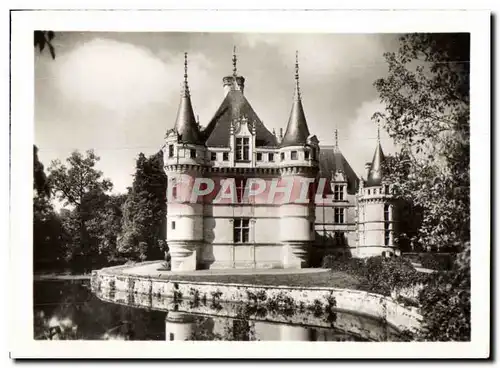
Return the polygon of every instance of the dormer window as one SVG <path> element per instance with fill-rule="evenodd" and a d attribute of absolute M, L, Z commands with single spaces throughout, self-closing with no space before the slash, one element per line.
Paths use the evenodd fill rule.
<path fill-rule="evenodd" d="M 291 151 L 291 160 L 297 160 L 297 151 Z"/>
<path fill-rule="evenodd" d="M 335 185 L 334 188 L 334 200 L 337 201 L 343 201 L 344 199 L 344 189 L 342 185 Z"/>
<path fill-rule="evenodd" d="M 194 149 L 190 149 L 190 157 L 191 159 L 195 159 L 196 157 L 196 150 Z"/>
<path fill-rule="evenodd" d="M 174 147 L 173 145 L 169 145 L 168 148 L 168 157 L 171 158 L 174 156 Z"/>
<path fill-rule="evenodd" d="M 240 138 L 242 137 L 236 139 L 236 160 L 239 161 L 248 161 L 249 159 L 250 143 L 250 139 L 247 137 Z"/>

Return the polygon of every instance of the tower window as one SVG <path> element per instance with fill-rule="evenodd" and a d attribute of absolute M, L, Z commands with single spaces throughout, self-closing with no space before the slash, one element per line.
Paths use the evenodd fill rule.
<path fill-rule="evenodd" d="M 243 137 L 245 138 L 236 138 L 236 160 L 241 161 L 248 161 L 249 159 L 249 151 L 250 141 L 248 137 Z"/>
<path fill-rule="evenodd" d="M 173 145 L 169 145 L 168 148 L 168 157 L 171 158 L 174 156 L 174 147 Z"/>
<path fill-rule="evenodd" d="M 337 201 L 343 201 L 344 199 L 344 190 L 343 186 L 339 185 L 335 185 L 334 188 L 334 200 Z"/>
<path fill-rule="evenodd" d="M 385 204 L 384 207 L 384 221 L 390 221 L 390 206 L 387 204 Z"/>
<path fill-rule="evenodd" d="M 239 218 L 241 219 L 234 219 L 233 226 L 234 243 L 248 243 L 249 241 L 249 219 L 243 219 Z"/>
<path fill-rule="evenodd" d="M 304 150 L 304 154 L 305 160 L 309 160 L 310 153 L 308 153 L 310 152 L 306 150 L 305 152 Z"/>
<path fill-rule="evenodd" d="M 370 189 L 367 190 L 367 191 L 368 196 L 369 195 L 371 194 Z"/>
<path fill-rule="evenodd" d="M 217 154 L 215 152 L 211 152 L 211 161 L 216 161 L 217 159 Z"/>
<path fill-rule="evenodd" d="M 196 150 L 194 149 L 190 149 L 190 157 L 191 159 L 195 159 L 196 157 Z"/>
<path fill-rule="evenodd" d="M 384 233 L 384 245 L 386 246 L 390 245 L 390 231 L 386 230 Z"/>
<path fill-rule="evenodd" d="M 173 199 L 177 199 L 177 185 L 176 187 L 175 182 L 172 187 L 172 197 Z"/>
<path fill-rule="evenodd" d="M 260 152 L 256 154 L 257 161 L 262 161 L 262 152 L 261 154 Z"/>
<path fill-rule="evenodd" d="M 242 203 L 243 201 L 244 192 L 246 184 L 246 179 L 244 178 L 239 178 L 237 179 L 236 180 L 236 189 L 237 201 L 238 203 Z"/>
<path fill-rule="evenodd" d="M 171 229 L 174 230 L 175 230 L 176 226 L 176 225 L 175 221 L 172 221 L 171 224 Z"/>
<path fill-rule="evenodd" d="M 285 153 L 281 153 L 280 156 L 281 161 L 284 161 L 285 157 Z"/>
<path fill-rule="evenodd" d="M 229 159 L 229 153 L 227 152 L 223 152 L 223 161 L 228 161 Z"/>
<path fill-rule="evenodd" d="M 291 151 L 291 160 L 297 160 L 297 151 Z"/>
<path fill-rule="evenodd" d="M 170 341 L 173 341 L 174 339 L 174 334 L 173 333 L 169 333 L 169 337 Z"/>
<path fill-rule="evenodd" d="M 274 161 L 274 153 L 269 153 L 268 156 L 269 161 L 272 162 Z"/>
<path fill-rule="evenodd" d="M 339 224 L 343 224 L 344 222 L 344 208 L 335 208 L 334 211 L 334 223 Z"/>

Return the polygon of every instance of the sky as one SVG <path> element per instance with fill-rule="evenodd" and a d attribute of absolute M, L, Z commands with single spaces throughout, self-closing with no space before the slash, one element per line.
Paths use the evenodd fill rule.
<path fill-rule="evenodd" d="M 365 163 L 371 161 L 376 146 L 377 128 L 371 117 L 374 112 L 384 110 L 372 82 L 388 73 L 383 54 L 397 48 L 397 35 L 387 34 L 285 34 L 233 33 L 128 33 L 58 32 L 53 42 L 56 52 L 55 60 L 46 52 L 35 54 L 35 143 L 39 149 L 39 158 L 47 170 L 51 161 L 57 159 L 64 161 L 72 151 L 93 149 L 101 159 L 97 166 L 114 183 L 114 193 L 124 192 L 132 183 L 138 153 L 153 154 L 161 148 L 166 131 L 173 127 L 179 102 L 183 75 L 184 52 L 188 52 L 189 67 L 188 76 L 193 106 L 202 126 L 206 126 L 223 100 L 222 77 L 232 74 L 232 51 L 236 46 L 238 74 L 245 77 L 245 95 L 260 118 L 269 130 L 285 130 L 293 100 L 295 52 L 299 52 L 301 95 L 310 132 L 318 137 L 321 145 L 333 145 L 334 131 L 338 129 L 340 149 L 357 174 L 363 176 Z M 381 131 L 382 148 L 386 154 L 394 152 L 394 145 L 385 132 Z"/>

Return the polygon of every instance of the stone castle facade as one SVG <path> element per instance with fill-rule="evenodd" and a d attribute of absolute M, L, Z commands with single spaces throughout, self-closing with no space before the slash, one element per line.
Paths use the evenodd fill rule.
<path fill-rule="evenodd" d="M 394 254 L 397 250 L 393 240 L 397 225 L 390 185 L 383 180 L 382 165 L 385 159 L 379 139 L 371 162 L 366 165 L 366 179 L 358 178 L 341 152 L 337 143 L 333 146 L 321 146 L 316 136 L 310 133 L 300 93 L 298 65 L 296 61 L 295 92 L 291 111 L 284 135 L 271 132 L 264 125 L 244 95 L 245 78 L 237 74 L 236 57 L 233 55 L 233 74 L 223 78 L 224 98 L 220 106 L 206 126 L 202 128 L 195 118 L 188 85 L 186 55 L 184 84 L 177 116 L 172 128 L 167 132 L 163 148 L 165 171 L 168 177 L 167 226 L 167 241 L 172 261 L 172 271 L 217 268 L 300 268 L 309 266 L 324 255 L 338 251 L 346 251 L 357 257 Z M 226 179 L 231 179 L 236 189 L 236 198 L 232 201 L 218 197 L 216 193 L 224 193 Z M 265 185 L 266 191 L 252 197 L 246 197 L 244 191 L 252 188 L 253 180 Z M 296 200 L 301 194 L 297 192 L 298 185 L 304 181 L 312 183 L 305 202 Z M 196 185 L 210 193 L 192 201 L 191 193 Z M 291 183 L 292 194 L 289 198 L 279 185 L 272 184 L 283 182 Z M 327 179 L 323 188 L 318 183 L 321 178 Z M 268 202 L 270 192 L 277 200 Z"/>

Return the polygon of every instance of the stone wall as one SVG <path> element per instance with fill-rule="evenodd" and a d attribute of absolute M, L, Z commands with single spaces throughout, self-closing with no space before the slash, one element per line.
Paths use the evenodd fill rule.
<path fill-rule="evenodd" d="M 117 292 L 128 292 L 127 298 L 146 298 L 152 302 L 156 298 L 180 298 L 189 300 L 193 298 L 193 290 L 197 291 L 199 298 L 204 298 L 210 301 L 215 298 L 222 302 L 231 302 L 240 303 L 249 301 L 249 293 L 255 295 L 265 293 L 266 298 L 278 298 L 284 295 L 290 297 L 297 303 L 303 302 L 306 307 L 319 302 L 326 304 L 330 298 L 334 298 L 336 310 L 349 312 L 372 317 L 385 321 L 399 330 L 415 330 L 419 328 L 421 319 L 417 308 L 402 306 L 389 297 L 357 290 L 317 287 L 308 287 L 270 286 L 235 284 L 227 284 L 204 282 L 164 280 L 159 278 L 140 277 L 123 273 L 124 267 L 120 266 L 94 271 L 92 275 L 92 288 L 98 296 L 102 296 Z"/>

